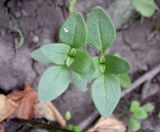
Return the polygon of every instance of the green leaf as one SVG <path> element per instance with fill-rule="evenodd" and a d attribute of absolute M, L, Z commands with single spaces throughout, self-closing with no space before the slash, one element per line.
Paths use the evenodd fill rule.
<path fill-rule="evenodd" d="M 78 73 L 87 74 L 93 74 L 95 69 L 94 65 L 93 64 L 92 60 L 88 53 L 86 51 L 79 49 L 81 50 L 77 50 L 73 63 L 71 65 L 71 69 L 76 72 Z"/>
<path fill-rule="evenodd" d="M 140 122 L 132 117 L 130 118 L 129 119 L 128 124 L 129 128 L 133 131 L 137 131 L 141 128 L 140 123 Z"/>
<path fill-rule="evenodd" d="M 65 127 L 68 129 L 74 132 L 82 132 L 82 129 L 77 125 L 69 124 Z"/>
<path fill-rule="evenodd" d="M 137 101 L 132 101 L 130 108 L 130 112 L 132 112 L 135 118 L 138 119 L 144 119 L 148 117 L 147 113 L 146 113 L 142 107 L 141 107 L 139 102 Z"/>
<path fill-rule="evenodd" d="M 60 30 L 60 39 L 63 43 L 67 44 L 73 48 L 79 48 L 83 47 L 86 43 L 87 39 L 87 33 L 86 26 L 83 16 L 79 13 L 75 13 L 72 15 L 65 21 Z"/>
<path fill-rule="evenodd" d="M 126 60 L 119 58 L 121 57 L 117 57 L 112 55 L 107 55 L 105 56 L 106 60 L 106 63 L 105 61 L 106 65 L 106 71 L 111 73 L 114 74 L 119 74 L 128 73 L 129 69 L 130 71 L 130 66 L 127 61 L 124 61 Z"/>
<path fill-rule="evenodd" d="M 146 113 L 142 107 L 138 108 L 140 109 L 136 109 L 138 110 L 133 113 L 136 119 L 146 119 L 148 116 L 147 111 Z"/>
<path fill-rule="evenodd" d="M 88 81 L 81 77 L 78 73 L 74 72 L 72 72 L 72 81 L 73 83 L 76 87 L 77 88 L 82 91 L 88 90 L 87 89 L 87 85 Z"/>
<path fill-rule="evenodd" d="M 122 74 L 118 76 L 121 84 L 123 88 L 127 88 L 131 85 L 131 81 L 130 76 L 126 73 L 124 74 Z"/>
<path fill-rule="evenodd" d="M 105 74 L 104 76 L 104 74 L 100 76 L 96 79 L 94 81 L 92 85 L 92 97 L 95 105 L 99 111 L 101 115 L 106 116 L 112 113 L 119 101 L 120 97 L 120 91 L 121 93 L 120 87 L 120 83 L 118 79 L 114 76 L 109 74 Z"/>
<path fill-rule="evenodd" d="M 68 55 L 70 48 L 69 46 L 64 44 L 60 44 L 56 43 L 57 44 L 48 44 L 41 47 L 40 49 L 42 53 L 43 54 L 50 60 L 54 63 L 57 64 L 65 64 L 65 61 Z"/>
<path fill-rule="evenodd" d="M 155 2 L 153 1 L 155 0 L 132 0 L 132 4 L 136 11 L 138 11 L 142 16 L 147 17 L 151 17 L 154 13 L 157 8 L 158 11 L 158 8 Z"/>
<path fill-rule="evenodd" d="M 112 46 L 113 43 L 116 37 L 116 31 L 112 21 L 108 14 L 100 7 L 98 6 L 94 8 L 93 8 L 90 14 L 89 15 L 87 22 L 88 34 L 88 42 L 101 51 L 105 51 L 108 47 Z"/>
<path fill-rule="evenodd" d="M 69 84 L 71 81 L 68 70 L 67 71 L 66 67 L 58 66 L 51 66 L 53 67 L 49 67 L 43 74 L 40 80 L 38 90 L 38 94 L 41 101 L 47 101 L 52 100 L 56 98 L 60 95 L 67 89 Z"/>
<path fill-rule="evenodd" d="M 132 101 L 131 104 L 130 108 L 130 112 L 134 112 L 133 113 L 137 111 L 140 107 L 140 103 L 139 102 L 135 100 L 136 101 Z"/>
<path fill-rule="evenodd" d="M 34 50 L 31 54 L 31 57 L 35 60 L 41 62 L 39 63 L 46 64 L 51 63 L 51 61 L 44 55 L 42 53 L 40 49 L 38 49 Z"/>
<path fill-rule="evenodd" d="M 11 29 L 12 31 L 18 33 L 19 37 L 19 41 L 17 46 L 16 47 L 16 48 L 20 48 L 24 45 L 25 41 L 24 35 L 23 34 L 21 30 L 18 26 L 16 26 L 12 28 L 11 26 Z"/>
<path fill-rule="evenodd" d="M 65 115 L 65 119 L 68 121 L 71 120 L 72 116 L 71 112 L 69 111 L 67 111 Z"/>
<path fill-rule="evenodd" d="M 143 108 L 145 112 L 149 113 L 153 111 L 154 109 L 154 105 L 152 103 L 148 103 L 144 105 L 143 105 L 142 109 Z"/>
<path fill-rule="evenodd" d="M 74 12 L 74 8 L 77 1 L 78 0 L 70 0 L 69 7 L 69 11 L 70 13 Z"/>

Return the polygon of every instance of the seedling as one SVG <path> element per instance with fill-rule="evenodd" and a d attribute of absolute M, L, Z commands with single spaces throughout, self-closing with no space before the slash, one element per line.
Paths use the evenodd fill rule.
<path fill-rule="evenodd" d="M 132 0 L 132 4 L 136 11 L 140 13 L 142 17 L 150 17 L 154 14 L 156 10 L 160 10 L 159 9 L 154 0 Z"/>
<path fill-rule="evenodd" d="M 120 97 L 120 76 L 125 74 L 129 72 L 130 67 L 128 63 L 124 60 L 122 58 L 107 54 L 105 52 L 107 48 L 111 47 L 116 37 L 116 33 L 115 28 L 111 19 L 101 7 L 96 7 L 92 9 L 87 20 L 87 27 L 82 15 L 79 13 L 74 13 L 65 21 L 60 30 L 59 39 L 60 37 L 60 43 L 49 44 L 45 45 L 38 49 L 32 52 L 32 58 L 38 61 L 46 64 L 50 63 L 55 65 L 50 67 L 45 71 L 40 80 L 38 89 L 39 97 L 41 101 L 46 101 L 54 99 L 63 93 L 68 87 L 71 82 L 79 89 L 84 91 L 87 87 L 88 80 L 92 80 L 92 96 L 94 103 L 99 111 L 102 115 L 106 116 L 113 112 L 114 109 L 119 101 Z M 100 51 L 100 56 L 98 56 L 91 58 L 89 54 L 84 50 L 87 42 L 94 46 L 94 47 Z"/>
<path fill-rule="evenodd" d="M 133 131 L 138 131 L 141 127 L 141 121 L 144 119 L 148 118 L 148 114 L 152 112 L 154 109 L 154 107 L 152 103 L 148 103 L 142 106 L 139 105 L 141 104 L 137 101 L 132 101 L 130 108 L 131 115 L 129 119 L 128 124 L 129 128 Z"/>
<path fill-rule="evenodd" d="M 66 127 L 68 129 L 75 132 L 82 132 L 82 129 L 77 125 L 75 125 L 68 123 Z M 68 110 L 65 115 L 65 119 L 68 121 L 70 121 L 72 117 L 72 115 Z"/>
<path fill-rule="evenodd" d="M 16 33 L 20 36 L 19 37 L 18 45 L 16 45 L 16 48 L 20 48 L 24 45 L 25 39 L 23 34 L 21 30 L 18 26 L 13 26 L 15 27 L 10 27 L 11 31 Z"/>

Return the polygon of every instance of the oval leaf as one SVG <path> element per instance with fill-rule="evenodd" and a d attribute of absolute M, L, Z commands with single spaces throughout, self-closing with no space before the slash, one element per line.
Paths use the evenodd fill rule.
<path fill-rule="evenodd" d="M 92 88 L 92 97 L 95 105 L 99 111 L 103 116 L 106 116 L 112 113 L 119 101 L 120 97 L 120 92 L 121 92 L 120 88 L 120 84 L 118 80 L 115 76 L 111 75 L 102 75 L 96 79 L 93 83 Z"/>
<path fill-rule="evenodd" d="M 73 48 L 78 48 L 82 47 L 86 44 L 87 38 L 87 33 L 86 26 L 83 16 L 79 13 L 75 13 L 72 15 L 65 21 L 60 30 L 60 40 L 64 43 L 69 45 Z"/>
<path fill-rule="evenodd" d="M 111 19 L 105 11 L 100 7 L 97 7 L 93 8 L 89 16 L 87 21 L 88 35 L 88 42 L 90 43 L 99 50 L 101 51 L 105 51 L 106 49 L 106 48 L 110 47 L 113 43 L 116 37 L 116 32 L 115 28 Z"/>
<path fill-rule="evenodd" d="M 157 8 L 158 10 L 158 8 L 154 0 L 132 0 L 132 4 L 133 6 L 142 16 L 147 17 L 151 17 L 154 13 Z"/>
<path fill-rule="evenodd" d="M 130 74 L 125 73 L 123 74 L 121 74 L 118 76 L 122 87 L 124 88 L 128 88 L 131 84 L 131 79 L 129 75 Z"/>
<path fill-rule="evenodd" d="M 141 107 L 138 109 L 136 109 L 138 110 L 133 113 L 136 119 L 146 119 L 148 116 L 147 112 Z"/>
<path fill-rule="evenodd" d="M 131 112 L 135 113 L 137 111 L 141 108 L 140 105 L 140 103 L 138 101 L 134 100 L 131 102 L 130 111 Z"/>
<path fill-rule="evenodd" d="M 130 117 L 128 123 L 129 128 L 133 131 L 137 131 L 141 128 L 140 123 L 140 122 L 132 117 Z"/>
<path fill-rule="evenodd" d="M 71 69 L 76 72 L 78 73 L 89 74 L 93 74 L 95 69 L 94 66 L 94 65 L 91 58 L 87 52 L 83 50 L 77 50 L 74 60 L 71 66 Z"/>
<path fill-rule="evenodd" d="M 48 44 L 41 47 L 40 49 L 42 53 L 43 54 L 50 60 L 54 63 L 57 64 L 65 64 L 65 61 L 69 52 L 70 48 L 69 46 L 64 44 L 60 44 L 56 43 L 57 44 Z"/>
<path fill-rule="evenodd" d="M 51 61 L 43 54 L 42 53 L 40 49 L 38 49 L 34 50 L 31 54 L 31 57 L 35 60 L 41 62 L 39 63 L 46 64 L 51 63 Z"/>
<path fill-rule="evenodd" d="M 39 97 L 41 101 L 45 101 L 52 100 L 56 98 L 60 95 L 67 89 L 69 84 L 71 81 L 69 74 L 69 73 L 65 67 L 59 66 L 53 66 L 49 68 L 45 71 L 40 80 L 39 85 L 38 91 Z"/>
<path fill-rule="evenodd" d="M 143 107 L 144 111 L 148 113 L 153 112 L 154 109 L 154 105 L 152 103 L 148 103 L 144 105 L 143 105 L 142 109 Z"/>
<path fill-rule="evenodd" d="M 126 60 L 119 58 L 121 57 L 117 57 L 112 55 L 107 55 L 105 56 L 106 60 L 106 63 L 105 61 L 106 65 L 106 71 L 113 74 L 121 74 L 129 72 L 130 68 L 130 66 L 127 61 L 124 61 Z"/>

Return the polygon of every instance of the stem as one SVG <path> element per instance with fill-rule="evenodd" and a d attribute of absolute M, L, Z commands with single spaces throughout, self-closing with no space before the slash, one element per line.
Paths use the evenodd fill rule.
<path fill-rule="evenodd" d="M 145 20 L 144 16 L 141 16 L 140 21 L 141 24 L 145 23 L 144 22 L 144 18 Z"/>
<path fill-rule="evenodd" d="M 32 120 L 28 120 L 15 118 L 11 120 L 11 121 L 24 125 L 26 125 L 38 128 L 44 129 L 49 131 L 60 132 L 58 131 L 62 132 L 60 131 L 65 132 L 73 132 L 73 131 L 63 128 L 57 125 L 54 125 L 43 123 L 36 121 Z"/>

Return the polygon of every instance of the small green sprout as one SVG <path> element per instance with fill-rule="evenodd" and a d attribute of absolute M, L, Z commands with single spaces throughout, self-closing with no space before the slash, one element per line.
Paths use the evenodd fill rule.
<path fill-rule="evenodd" d="M 139 105 L 141 104 L 137 101 L 132 101 L 131 104 L 130 108 L 131 116 L 129 117 L 128 124 L 129 128 L 133 131 L 138 131 L 141 127 L 141 120 L 148 118 L 148 114 L 152 112 L 154 109 L 154 107 L 152 103 L 148 103 L 142 106 Z"/>
<path fill-rule="evenodd" d="M 72 116 L 71 112 L 69 111 L 67 111 L 65 115 L 65 119 L 68 121 L 71 120 Z"/>
<path fill-rule="evenodd" d="M 82 129 L 77 125 L 75 125 L 68 123 L 66 127 L 68 129 L 75 132 L 82 132 Z M 72 116 L 71 112 L 67 111 L 65 115 L 65 119 L 68 121 L 70 121 L 72 117 Z"/>
<path fill-rule="evenodd" d="M 72 13 L 74 12 L 74 8 L 77 1 L 78 0 L 70 0 L 69 7 L 69 12 Z"/>
<path fill-rule="evenodd" d="M 22 47 L 25 41 L 24 35 L 23 34 L 20 28 L 16 26 L 14 27 L 10 27 L 11 31 L 16 32 L 14 33 L 18 33 L 19 37 L 19 41 L 17 46 L 16 44 L 16 48 L 18 48 Z"/>
<path fill-rule="evenodd" d="M 65 21 L 60 30 L 59 39 L 60 37 L 60 43 L 54 43 L 45 45 L 38 49 L 32 52 L 32 58 L 42 63 L 46 64 L 50 63 L 54 66 L 50 66 L 43 74 L 40 80 L 38 90 L 39 97 L 41 101 L 45 101 L 52 100 L 56 98 L 64 92 L 68 87 L 71 82 L 75 85 L 78 89 L 83 91 L 87 89 L 87 82 L 92 79 L 92 88 L 91 92 L 94 103 L 97 108 L 102 115 L 106 116 L 112 113 L 119 101 L 121 89 L 120 88 L 121 81 L 123 84 L 127 77 L 125 77 L 130 69 L 128 62 L 121 58 L 114 55 L 104 53 L 106 50 L 113 45 L 113 43 L 116 37 L 116 32 L 115 28 L 111 19 L 106 12 L 100 6 L 93 8 L 87 20 L 87 26 L 83 17 L 80 13 L 74 13 Z M 98 56 L 92 58 L 85 50 L 85 46 L 88 43 L 95 47 L 101 54 Z M 128 81 L 125 85 L 128 85 Z"/>

